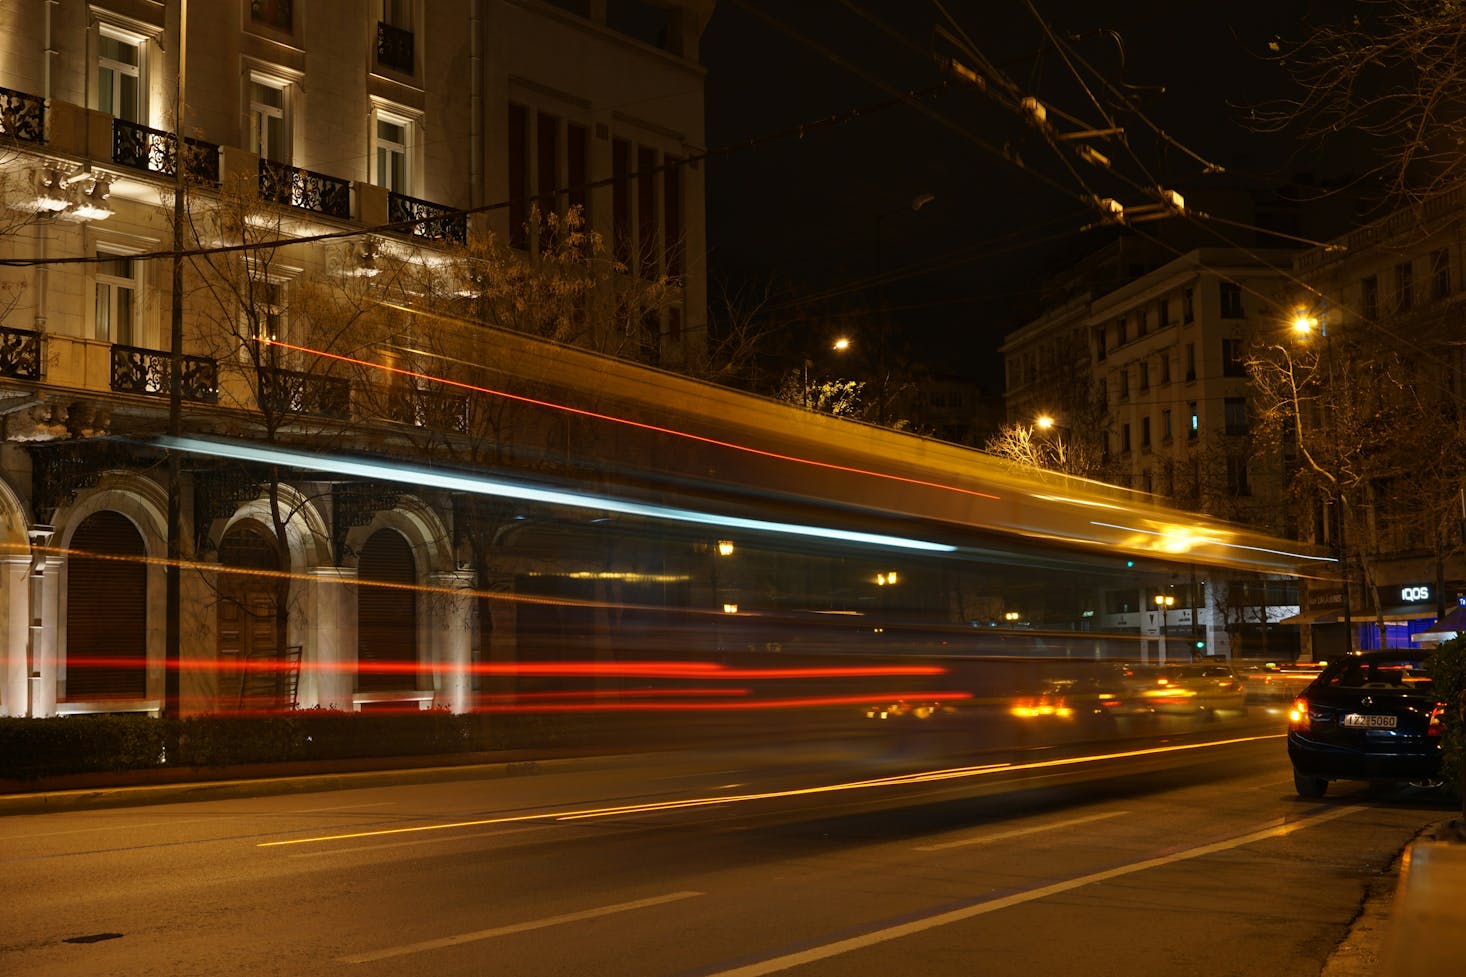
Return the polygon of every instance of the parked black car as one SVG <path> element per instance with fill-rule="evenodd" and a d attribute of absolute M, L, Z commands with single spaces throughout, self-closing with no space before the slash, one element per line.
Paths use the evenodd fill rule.
<path fill-rule="evenodd" d="M 1441 760 L 1441 724 L 1445 709 L 1433 695 L 1427 653 L 1403 648 L 1351 654 L 1331 663 L 1299 695 L 1290 711 L 1288 745 L 1298 795 L 1310 798 L 1322 797 L 1332 779 L 1437 784 Z"/>

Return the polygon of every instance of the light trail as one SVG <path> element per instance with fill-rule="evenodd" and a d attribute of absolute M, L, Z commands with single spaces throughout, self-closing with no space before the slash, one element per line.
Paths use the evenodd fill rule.
<path fill-rule="evenodd" d="M 713 806 L 896 786 L 939 782 L 1100 762 L 1110 760 L 1159 755 L 1282 738 L 1286 734 L 1265 734 L 1201 743 L 1181 744 L 1024 763 L 1002 763 L 937 770 L 811 787 L 723 796 L 701 797 L 648 803 L 518 815 L 454 822 L 372 830 L 256 843 L 258 848 L 273 848 L 365 838 L 424 833 L 489 825 L 533 821 L 571 821 Z"/>
<path fill-rule="evenodd" d="M 752 447 L 676 429 L 633 420 L 451 379 L 277 340 L 258 338 L 257 342 L 410 379 L 423 380 L 466 391 L 616 424 L 781 461 L 946 491 L 999 502 L 1001 497 L 990 493 L 948 484 L 820 461 Z M 382 302 L 385 306 L 421 315 L 418 310 Z"/>
<path fill-rule="evenodd" d="M 666 507 L 572 491 L 543 488 L 522 483 L 456 474 L 432 469 L 319 455 L 299 451 L 185 437 L 161 436 L 154 442 L 165 448 L 193 454 L 292 467 L 308 471 L 324 471 L 366 479 L 374 479 L 459 492 L 631 515 L 657 520 L 849 542 L 899 549 L 946 553 L 958 551 L 954 545 L 875 533 L 700 512 L 695 510 Z"/>

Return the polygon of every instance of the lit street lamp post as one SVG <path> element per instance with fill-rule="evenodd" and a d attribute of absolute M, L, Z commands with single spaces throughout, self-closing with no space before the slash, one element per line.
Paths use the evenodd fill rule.
<path fill-rule="evenodd" d="M 813 365 L 812 358 L 806 357 L 803 362 L 803 383 L 802 387 L 803 397 L 803 405 L 807 410 L 812 407 L 810 391 L 810 370 Z M 845 337 L 839 337 L 830 345 L 830 349 L 835 352 L 842 352 L 850 348 L 850 340 Z"/>
<path fill-rule="evenodd" d="M 1161 617 L 1158 663 L 1162 665 L 1166 665 L 1167 655 L 1166 645 L 1167 637 L 1168 611 L 1175 603 L 1175 596 L 1167 594 L 1156 594 L 1154 600 Z"/>
<path fill-rule="evenodd" d="M 1346 653 L 1352 652 L 1354 641 L 1350 603 L 1349 575 L 1350 571 L 1347 543 L 1347 501 L 1338 475 L 1336 471 L 1330 473 L 1337 519 L 1337 533 L 1336 540 L 1340 570 L 1341 604 L 1346 633 Z M 1333 401 L 1335 373 L 1331 339 L 1327 326 L 1327 307 L 1323 306 L 1317 316 L 1310 315 L 1306 309 L 1298 309 L 1291 325 L 1295 333 L 1304 342 L 1317 330 L 1324 340 L 1324 355 L 1328 380 L 1329 401 L 1327 405 L 1330 417 L 1332 446 L 1336 460 L 1340 453 L 1337 418 Z M 1298 425 L 1301 433 L 1301 418 Z"/>

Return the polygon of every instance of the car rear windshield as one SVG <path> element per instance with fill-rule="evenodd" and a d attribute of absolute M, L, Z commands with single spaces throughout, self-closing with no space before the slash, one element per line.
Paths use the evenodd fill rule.
<path fill-rule="evenodd" d="M 1425 689 L 1430 688 L 1430 676 L 1425 662 L 1418 658 L 1382 658 L 1350 659 L 1339 663 L 1322 677 L 1321 681 L 1327 686 L 1345 688 L 1402 688 Z"/>

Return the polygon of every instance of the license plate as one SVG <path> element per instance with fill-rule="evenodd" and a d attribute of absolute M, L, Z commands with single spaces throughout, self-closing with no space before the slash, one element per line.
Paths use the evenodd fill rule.
<path fill-rule="evenodd" d="M 1367 728 L 1395 728 L 1397 724 L 1397 717 L 1390 715 L 1346 714 L 1342 720 L 1342 725 L 1346 727 Z"/>

